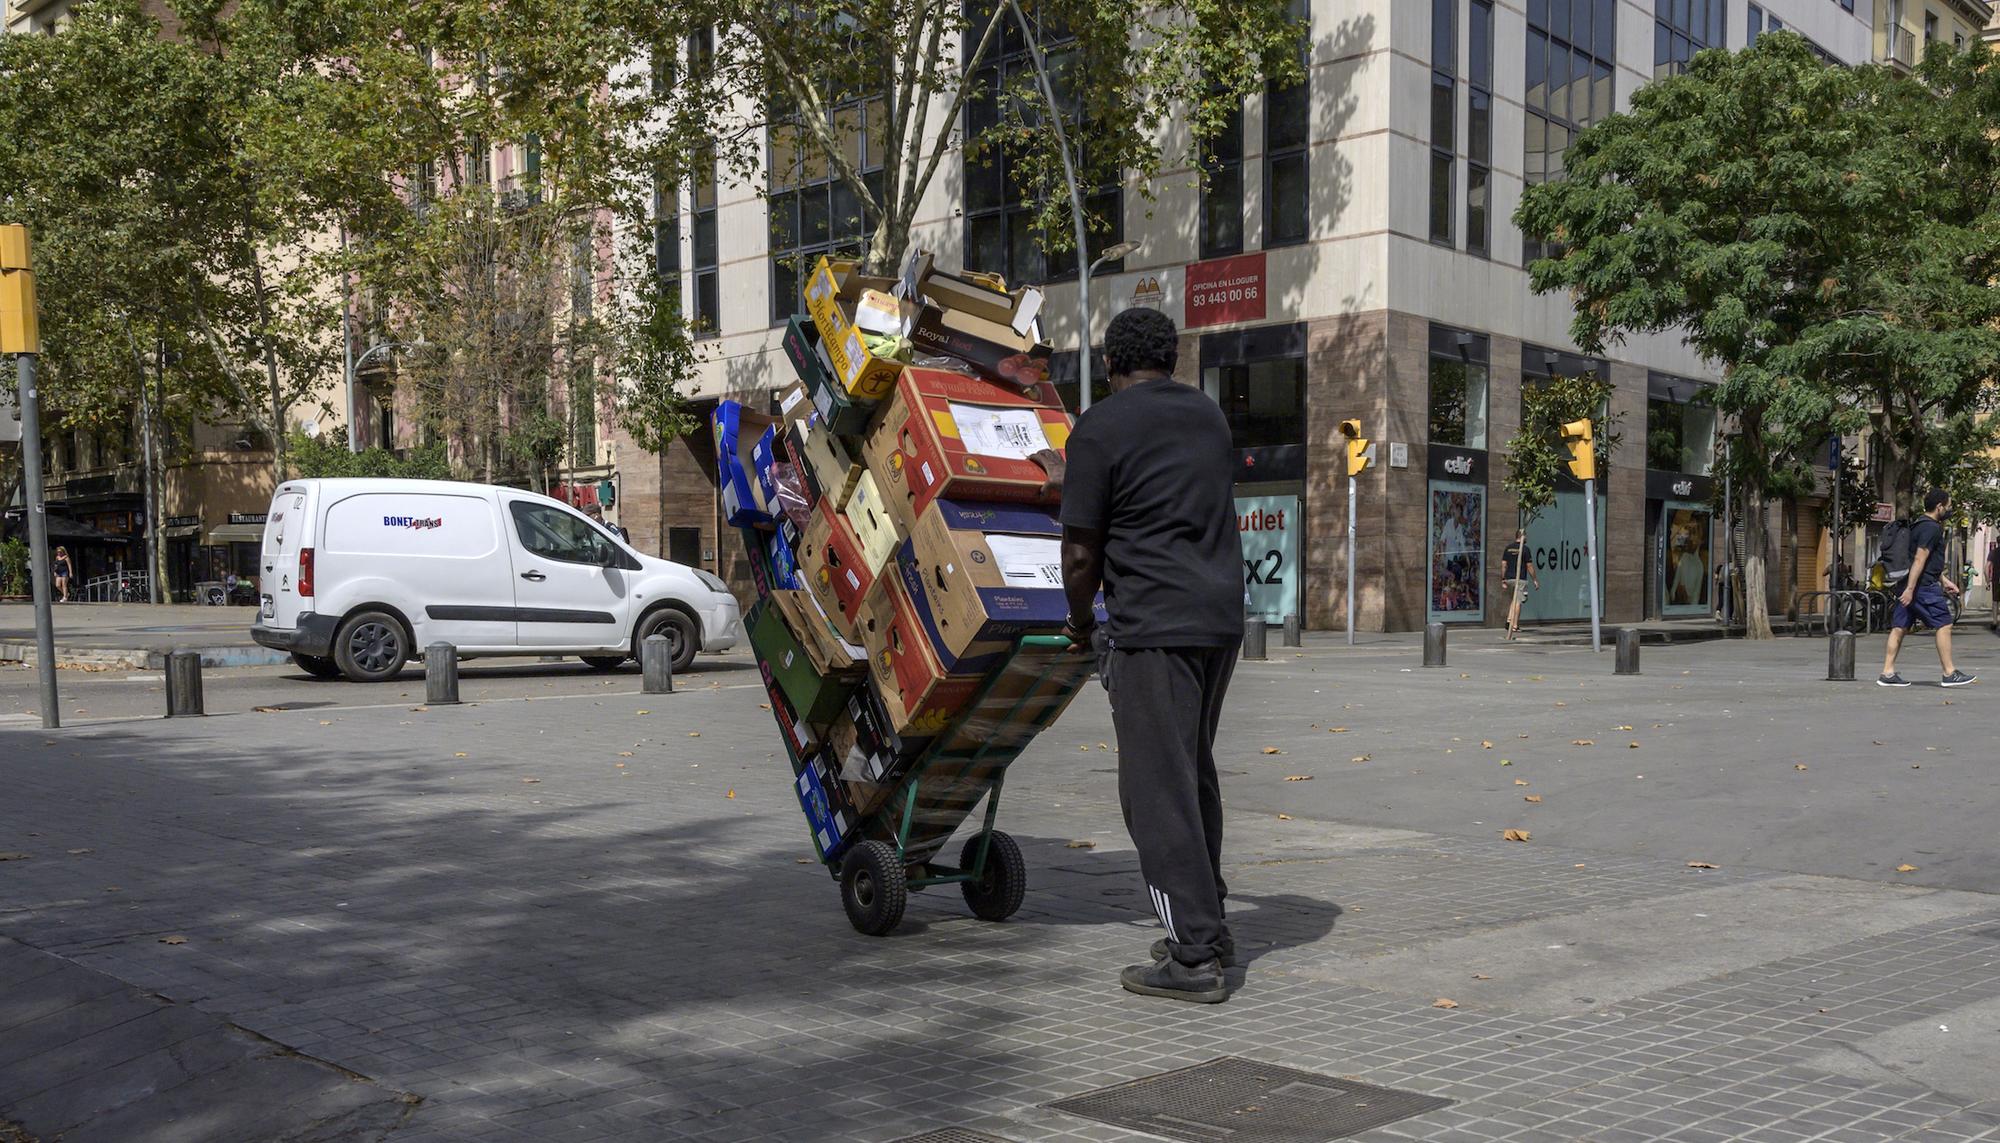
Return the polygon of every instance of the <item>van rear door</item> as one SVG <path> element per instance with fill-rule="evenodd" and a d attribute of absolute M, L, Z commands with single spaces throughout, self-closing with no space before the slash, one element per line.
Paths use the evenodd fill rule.
<path fill-rule="evenodd" d="M 274 495 L 267 514 L 261 557 L 263 570 L 259 620 L 266 626 L 283 629 L 296 628 L 300 612 L 312 610 L 311 601 L 298 593 L 299 552 L 313 544 L 307 490 L 299 486 L 281 486 Z"/>

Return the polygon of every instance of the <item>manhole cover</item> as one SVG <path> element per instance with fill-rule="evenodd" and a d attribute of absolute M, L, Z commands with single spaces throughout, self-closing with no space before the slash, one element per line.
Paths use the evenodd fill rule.
<path fill-rule="evenodd" d="M 1207 1063 L 1092 1091 L 1047 1106 L 1073 1115 L 1191 1143 L 1325 1143 L 1450 1105 L 1452 1100 L 1350 1081 L 1226 1056 Z"/>
<path fill-rule="evenodd" d="M 897 1140 L 893 1143 L 1010 1143 L 1009 1140 L 983 1132 L 960 1128 L 947 1128 Z"/>

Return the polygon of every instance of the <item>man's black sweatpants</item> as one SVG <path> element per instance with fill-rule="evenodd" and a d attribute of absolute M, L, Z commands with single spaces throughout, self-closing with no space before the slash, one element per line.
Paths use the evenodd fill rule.
<path fill-rule="evenodd" d="M 1225 934 L 1221 864 L 1223 814 L 1213 746 L 1224 698 L 1237 656 L 1237 645 L 1212 648 L 1110 650 L 1101 661 L 1119 745 L 1119 793 L 1125 820 L 1138 854 L 1152 903 L 1166 930 L 1171 954 L 1184 964 L 1200 964 L 1217 955 L 1217 943 Z"/>

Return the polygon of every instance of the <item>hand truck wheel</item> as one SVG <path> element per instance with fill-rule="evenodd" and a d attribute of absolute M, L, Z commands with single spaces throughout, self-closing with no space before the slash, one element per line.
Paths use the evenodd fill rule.
<path fill-rule="evenodd" d="M 842 898 L 849 920 L 857 931 L 867 935 L 882 936 L 894 930 L 902 919 L 907 901 L 907 872 L 895 847 L 881 841 L 864 841 L 850 850 L 843 861 L 841 878 Z"/>
<path fill-rule="evenodd" d="M 1023 902 L 1027 878 L 1025 862 L 1018 844 L 1006 833 L 995 830 L 990 833 L 984 869 L 979 879 L 959 883 L 965 898 L 974 915 L 986 921 L 1002 921 L 1014 914 Z M 977 862 L 981 838 L 977 834 L 967 839 L 962 851 L 960 868 L 969 874 Z"/>

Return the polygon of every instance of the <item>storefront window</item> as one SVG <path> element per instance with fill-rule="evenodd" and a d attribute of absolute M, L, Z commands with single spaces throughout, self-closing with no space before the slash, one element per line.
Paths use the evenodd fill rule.
<path fill-rule="evenodd" d="M 1487 446 L 1488 379 L 1488 340 L 1486 336 L 1434 325 L 1430 333 L 1429 384 L 1429 442 L 1482 449 Z"/>
<path fill-rule="evenodd" d="M 1712 564 L 1711 547 L 1713 514 L 1709 505 L 1668 499 L 1661 506 L 1660 613 L 1665 616 L 1686 615 L 1701 616 L 1711 613 Z"/>
<path fill-rule="evenodd" d="M 1715 447 L 1716 410 L 1712 407 L 1698 402 L 1700 386 L 1691 380 L 1655 375 L 1650 379 L 1647 415 L 1647 467 L 1653 470 L 1706 476 L 1712 472 Z"/>
<path fill-rule="evenodd" d="M 1238 449 L 1298 443 L 1304 438 L 1305 362 L 1301 357 L 1213 367 L 1205 371 L 1204 384 L 1217 399 L 1230 422 L 1234 444 Z"/>
<path fill-rule="evenodd" d="M 1484 583 L 1485 487 L 1481 484 L 1432 480 L 1428 490 L 1428 557 L 1429 563 L 1427 617 L 1428 622 L 1478 622 L 1484 618 Z"/>

